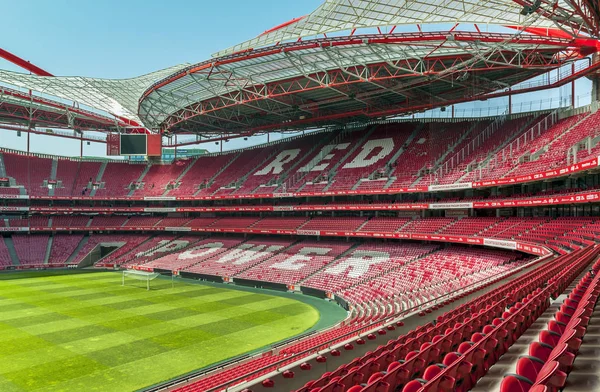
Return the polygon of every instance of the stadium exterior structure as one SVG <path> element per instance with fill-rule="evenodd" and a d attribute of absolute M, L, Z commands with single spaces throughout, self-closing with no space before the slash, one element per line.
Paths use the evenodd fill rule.
<path fill-rule="evenodd" d="M 364 123 L 390 116 L 471 100 L 558 86 L 585 75 L 594 75 L 600 65 L 597 56 L 587 58 L 598 50 L 598 10 L 592 1 L 581 0 L 565 3 L 496 0 L 492 3 L 473 0 L 451 0 L 436 8 L 424 2 L 386 2 L 330 0 L 309 15 L 271 29 L 255 39 L 217 54 L 213 60 L 193 66 L 187 65 L 127 81 L 107 81 L 78 78 L 54 78 L 46 71 L 29 66 L 35 76 L 0 71 L 0 80 L 9 86 L 0 105 L 5 126 L 30 131 L 41 124 L 83 131 L 94 130 L 125 132 L 200 132 L 222 138 L 273 130 L 331 126 L 344 122 Z M 180 234 L 216 234 L 242 242 L 240 234 L 271 238 L 303 238 L 340 237 L 350 241 L 367 238 L 366 244 L 404 244 L 395 240 L 462 244 L 448 252 L 479 254 L 468 245 L 499 249 L 510 254 L 528 253 L 536 257 L 488 271 L 460 287 L 449 285 L 426 287 L 428 295 L 399 309 L 396 296 L 380 296 L 362 301 L 346 298 L 353 290 L 319 293 L 347 305 L 352 315 L 339 329 L 304 338 L 259 357 L 239 360 L 239 374 L 218 378 L 208 387 L 192 385 L 189 390 L 217 390 L 242 382 L 258 391 L 286 381 L 298 385 L 300 377 L 290 381 L 289 368 L 297 372 L 323 369 L 323 363 L 364 354 L 385 339 L 399 336 L 405 316 L 426 316 L 456 301 L 467 301 L 469 295 L 489 290 L 508 277 L 519 283 L 496 292 L 503 311 L 511 299 L 532 298 L 527 304 L 546 302 L 551 291 L 569 286 L 560 269 L 564 267 L 572 278 L 579 275 L 597 254 L 594 245 L 598 240 L 597 218 L 578 216 L 579 208 L 597 209 L 598 191 L 567 188 L 581 175 L 586 185 L 594 185 L 599 158 L 594 153 L 597 128 L 578 129 L 576 125 L 597 119 L 595 112 L 569 117 L 541 150 L 553 143 L 568 149 L 586 139 L 587 159 L 566 164 L 556 156 L 554 168 L 513 176 L 510 166 L 503 174 L 462 183 L 451 175 L 463 168 L 458 164 L 440 172 L 439 183 L 371 190 L 347 189 L 333 191 L 224 194 L 173 196 L 152 195 L 150 188 L 121 187 L 122 196 L 53 196 L 53 189 L 40 185 L 49 179 L 27 174 L 27 183 L 16 186 L 14 176 L 0 179 L 12 193 L 0 196 L 0 212 L 12 215 L 0 221 L 0 231 L 21 239 L 18 232 L 33 233 L 26 238 L 42 237 L 44 232 L 67 233 L 78 241 L 78 250 L 92 236 L 111 231 L 126 239 L 126 232 L 167 233 L 169 240 L 133 238 L 134 245 L 148 246 L 150 254 L 161 241 L 177 242 Z M 331 216 L 329 228 L 308 228 L 311 223 L 324 221 L 310 216 L 295 228 L 290 222 L 293 212 L 320 211 L 355 211 L 349 217 L 389 207 L 377 206 L 371 208 L 354 203 L 356 195 L 373 202 L 379 194 L 401 196 L 405 193 L 444 195 L 448 200 L 398 203 L 396 208 L 432 213 L 431 217 L 412 217 L 390 229 L 361 230 L 368 221 L 377 221 L 378 216 L 367 216 L 354 227 L 343 224 L 345 216 Z M 168 213 L 212 213 L 275 212 L 278 229 L 254 227 L 254 223 L 270 218 L 252 214 L 245 227 L 209 225 L 158 225 Z M 483 188 L 498 191 L 499 186 L 522 184 L 535 187 L 543 181 L 557 181 L 570 192 L 476 201 L 452 200 Z M 539 210 L 553 215 L 536 221 L 528 230 L 518 228 L 530 219 L 515 216 L 504 236 L 486 236 L 484 232 L 508 221 L 500 213 L 501 207 L 510 207 L 512 212 Z M 395 26 L 427 22 L 473 23 L 477 32 L 461 30 L 458 25 L 442 33 L 395 33 Z M 527 85 L 520 82 L 570 63 L 575 64 L 569 73 L 546 85 Z M 124 213 L 122 224 L 95 223 L 89 213 Z M 482 33 L 477 24 L 520 26 L 514 33 Z M 40 92 L 89 106 L 86 110 L 39 97 Z M 44 167 L 64 159 L 20 155 Z M 42 264 L 24 263 L 22 269 L 73 266 L 77 263 Z M 489 222 L 473 213 L 475 209 L 496 209 Z M 329 204 L 313 207 L 300 203 L 315 195 Z M 440 229 L 431 229 L 439 211 L 449 212 Z M 78 224 L 54 225 L 63 213 L 78 220 Z M 35 215 L 25 219 L 11 219 L 34 212 L 53 213 L 47 221 Z M 348 287 L 366 289 L 376 278 L 359 283 L 349 280 Z M 261 205 L 236 206 L 236 199 L 256 199 Z M 356 150 L 370 141 L 366 137 L 350 142 Z M 152 170 L 152 166 L 140 165 L 139 179 Z M 326 37 L 341 30 L 350 30 L 346 37 Z M 462 221 L 468 224 L 459 230 L 463 235 L 450 231 Z M 87 184 L 87 178 L 74 177 L 72 184 Z M 240 65 L 249 65 L 251 74 L 240 74 Z M 123 264 L 105 262 L 98 266 L 120 268 Z M 349 198 L 330 209 L 337 196 Z M 52 242 L 46 237 L 46 253 L 51 255 Z M 566 216 L 554 219 L 557 205 Z M 345 154 L 339 163 L 361 155 Z M 496 310 L 489 299 L 482 308 Z M 18 162 L 12 151 L 1 154 Z M 436 96 L 423 95 L 423 85 Z M 547 259 L 565 253 L 538 269 Z M 299 203 L 282 205 L 281 198 Z M 519 280 L 519 274 L 530 271 L 531 275 Z M 462 210 L 464 215 L 452 216 L 453 210 Z M 134 217 L 130 226 L 124 224 L 133 213 Z M 481 249 L 486 256 L 497 250 Z M 392 27 L 386 34 L 381 31 L 382 26 Z M 214 200 L 230 203 L 222 208 Z M 136 268 L 154 270 L 142 263 Z M 370 28 L 378 29 L 377 33 L 362 32 Z M 322 68 L 303 70 L 312 64 Z M 231 283 L 230 276 L 217 276 Z M 163 178 L 158 168 L 154 178 Z M 515 318 L 507 313 L 505 323 Z M 268 161 L 275 154 L 265 153 Z M 83 232 L 90 236 L 74 237 Z"/>

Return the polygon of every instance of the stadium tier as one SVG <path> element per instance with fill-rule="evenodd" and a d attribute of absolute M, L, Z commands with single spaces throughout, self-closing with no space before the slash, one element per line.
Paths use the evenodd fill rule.
<path fill-rule="evenodd" d="M 21 189 L 23 194 L 39 197 L 55 197 L 78 196 L 97 198 L 118 197 L 133 199 L 147 197 L 248 197 L 253 194 L 267 195 L 290 192 L 351 192 L 356 193 L 431 186 L 494 180 L 537 173 L 598 157 L 600 150 L 595 144 L 600 131 L 600 114 L 591 112 L 560 119 L 558 113 L 521 115 L 508 120 L 457 122 L 398 122 L 330 135 L 313 134 L 239 152 L 177 161 L 167 165 L 154 164 L 148 165 L 115 162 L 103 163 L 86 162 L 48 157 L 35 157 L 9 152 L 2 152 L 10 189 Z"/>

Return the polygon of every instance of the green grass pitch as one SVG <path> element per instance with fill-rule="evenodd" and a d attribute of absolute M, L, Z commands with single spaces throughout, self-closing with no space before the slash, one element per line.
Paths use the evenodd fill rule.
<path fill-rule="evenodd" d="M 144 282 L 129 279 L 125 287 L 121 287 L 121 275 L 113 272 L 62 274 L 8 273 L 0 275 L 0 391 L 130 391 L 139 389 L 296 335 L 312 327 L 319 319 L 319 313 L 313 306 L 288 298 L 209 285 L 176 282 L 172 289 L 170 279 L 157 279 L 151 282 L 152 290 L 146 291 Z"/>

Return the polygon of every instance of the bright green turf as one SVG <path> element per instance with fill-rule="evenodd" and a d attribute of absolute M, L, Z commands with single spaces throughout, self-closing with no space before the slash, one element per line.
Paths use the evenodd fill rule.
<path fill-rule="evenodd" d="M 151 292 L 144 289 L 145 282 L 130 280 L 131 286 L 120 286 L 120 274 L 109 272 L 47 276 L 16 273 L 0 275 L 0 391 L 122 391 L 135 390 L 296 335 L 312 327 L 319 319 L 319 312 L 310 305 L 288 298 L 178 281 L 172 290 L 170 280 L 153 280 Z"/>

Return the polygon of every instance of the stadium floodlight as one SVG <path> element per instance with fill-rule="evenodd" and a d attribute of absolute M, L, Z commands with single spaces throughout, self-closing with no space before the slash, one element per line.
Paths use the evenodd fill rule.
<path fill-rule="evenodd" d="M 150 290 L 150 281 L 155 279 L 160 275 L 159 273 L 151 272 L 136 270 L 123 270 L 122 279 L 122 286 L 124 286 L 126 277 L 136 280 L 146 281 L 147 290 Z"/>

